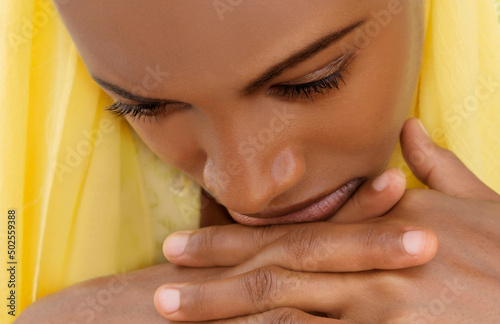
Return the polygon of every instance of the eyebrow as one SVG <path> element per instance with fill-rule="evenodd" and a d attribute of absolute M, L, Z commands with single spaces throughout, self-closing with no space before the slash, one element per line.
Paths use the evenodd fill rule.
<path fill-rule="evenodd" d="M 116 85 L 101 79 L 94 75 L 90 76 L 102 87 L 126 99 L 139 102 L 150 103 L 157 103 L 161 102 L 163 104 L 178 104 L 182 102 L 172 100 L 164 99 L 147 97 L 139 95 L 120 87 Z"/>
<path fill-rule="evenodd" d="M 283 61 L 273 66 L 257 78 L 244 88 L 243 93 L 245 95 L 250 95 L 255 92 L 267 82 L 283 73 L 287 69 L 291 68 L 308 59 L 324 49 L 325 49 L 334 43 L 340 40 L 354 30 L 366 22 L 366 18 L 359 21 L 339 31 L 334 32 L 325 36 L 309 45 L 304 49 L 300 50 Z"/>
<path fill-rule="evenodd" d="M 351 32 L 366 22 L 366 18 L 359 21 L 339 31 L 336 31 L 325 36 L 314 42 L 303 49 L 296 52 L 288 58 L 277 64 L 276 64 L 267 70 L 254 80 L 252 81 L 243 89 L 242 94 L 248 96 L 259 90 L 264 84 L 283 73 L 286 70 L 297 65 L 313 56 L 324 49 L 343 38 Z M 163 104 L 179 104 L 179 101 L 141 96 L 102 79 L 94 75 L 90 75 L 100 86 L 126 99 L 139 102 L 155 103 L 160 102 Z"/>

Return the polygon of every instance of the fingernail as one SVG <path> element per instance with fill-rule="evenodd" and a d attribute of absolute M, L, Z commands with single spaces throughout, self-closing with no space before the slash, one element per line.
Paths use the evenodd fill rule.
<path fill-rule="evenodd" d="M 184 252 L 186 248 L 190 235 L 193 231 L 180 231 L 182 232 L 177 232 L 168 236 L 165 242 L 164 253 L 165 251 L 166 256 L 173 257 L 177 257 L 181 256 Z"/>
<path fill-rule="evenodd" d="M 387 187 L 389 180 L 389 178 L 386 172 L 384 172 L 384 173 L 375 178 L 373 182 L 372 183 L 373 188 L 378 191 L 382 191 Z"/>
<path fill-rule="evenodd" d="M 413 231 L 409 231 L 403 234 L 402 239 L 402 243 L 405 250 L 408 254 L 415 257 L 421 254 L 422 250 L 424 249 L 426 237 L 426 232 L 419 230 L 415 230 Z"/>
<path fill-rule="evenodd" d="M 178 289 L 170 288 L 169 288 L 161 290 L 158 294 L 158 299 L 159 305 L 164 312 L 168 314 L 171 314 L 175 312 L 179 309 L 180 305 L 180 293 Z"/>
<path fill-rule="evenodd" d="M 420 126 L 424 132 L 429 138 L 430 136 L 428 132 L 424 126 L 420 119 L 417 119 L 418 122 Z"/>

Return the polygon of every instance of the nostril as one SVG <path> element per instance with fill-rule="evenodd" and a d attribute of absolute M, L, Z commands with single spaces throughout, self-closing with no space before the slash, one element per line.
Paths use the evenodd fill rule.
<path fill-rule="evenodd" d="M 267 208 L 272 201 L 297 185 L 304 175 L 305 171 L 305 161 L 301 150 L 294 148 L 286 148 L 273 152 L 260 160 L 249 163 L 243 163 L 249 161 L 235 160 L 238 164 L 238 172 L 227 171 L 234 169 L 229 162 L 217 164 L 216 161 L 207 157 L 203 172 L 203 178 L 206 190 L 228 209 L 244 214 L 256 214 Z M 227 156 L 229 161 L 232 156 Z"/>

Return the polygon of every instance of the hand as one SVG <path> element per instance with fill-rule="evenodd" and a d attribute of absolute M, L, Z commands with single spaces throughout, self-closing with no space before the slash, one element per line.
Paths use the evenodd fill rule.
<path fill-rule="evenodd" d="M 174 264 L 164 264 L 129 273 L 95 279 L 77 284 L 68 288 L 40 299 L 28 307 L 17 319 L 16 323 L 64 324 L 87 323 L 172 323 L 159 315 L 154 309 L 152 297 L 155 290 L 167 277 L 170 283 L 190 281 L 195 282 L 209 282 L 213 280 L 232 276 L 240 270 L 230 266 L 226 258 L 220 259 L 229 266 L 225 267 L 218 267 L 212 262 L 216 260 L 206 257 L 206 268 L 192 268 L 180 267 Z M 346 255 L 356 253 L 370 257 L 358 265 L 353 266 L 342 260 L 338 267 L 356 267 L 361 269 L 375 267 L 378 263 L 387 268 L 392 265 L 397 268 L 409 264 L 420 264 L 430 257 L 424 257 L 416 260 L 408 255 L 402 250 L 398 231 L 401 226 L 393 226 L 394 240 L 389 240 L 385 237 L 372 236 L 371 240 L 351 245 L 352 250 L 345 250 L 341 252 Z M 323 319 L 291 309 L 282 308 L 263 313 L 260 322 L 270 322 L 266 319 L 277 318 L 290 315 L 301 319 L 305 322 L 311 321 L 328 323 L 332 320 Z M 275 232 L 263 230 L 256 236 L 249 228 L 238 225 L 231 225 L 235 231 L 231 233 L 236 237 L 241 234 L 253 236 L 255 246 L 264 245 L 266 241 L 270 240 L 272 235 L 281 235 L 277 226 Z M 197 252 L 214 252 L 218 249 L 213 245 L 219 236 L 215 227 L 211 229 L 200 230 L 198 238 L 202 236 L 206 238 L 196 242 L 200 248 Z M 390 252 L 399 258 L 387 264 L 380 263 L 379 258 L 385 258 Z M 249 245 L 245 251 L 249 257 L 252 252 Z M 239 264 L 237 255 L 235 254 L 234 264 Z M 360 233 L 366 232 L 370 228 L 365 229 L 359 228 Z M 221 230 L 226 227 L 216 227 Z M 348 235 L 358 235 L 354 232 Z M 302 230 L 297 233 L 305 234 Z M 340 237 L 345 234 L 339 233 Z"/>
<path fill-rule="evenodd" d="M 283 235 L 293 233 L 292 227 L 298 231 L 296 235 L 307 235 L 300 226 L 290 226 L 290 230 L 284 227 L 262 228 L 257 229 L 236 225 L 231 227 L 216 227 L 198 232 L 188 246 L 193 247 L 197 239 L 195 251 L 206 258 L 202 260 L 196 257 L 189 259 L 189 248 L 184 257 L 185 264 L 194 261 L 205 268 L 188 268 L 170 264 L 164 264 L 129 273 L 95 279 L 80 283 L 40 299 L 28 307 L 17 319 L 16 323 L 109 323 L 169 323 L 154 310 L 151 298 L 156 288 L 167 278 L 171 283 L 191 281 L 202 282 L 231 276 L 244 270 L 233 267 L 252 257 L 257 251 Z M 386 235 L 382 236 L 372 235 L 370 240 L 358 241 L 338 254 L 339 262 L 332 269 L 364 269 L 380 267 L 395 268 L 424 263 L 431 258 L 435 247 L 431 246 L 429 251 L 416 260 L 403 251 L 399 236 L 407 227 L 392 226 L 394 236 L 390 241 Z M 401 197 L 405 187 L 404 179 L 398 170 L 389 170 L 379 180 L 376 191 L 370 181 L 359 189 L 355 195 L 344 208 L 350 208 L 350 213 L 363 219 L 374 216 L 374 210 L 382 213 L 390 209 Z M 219 234 L 230 234 L 235 238 L 234 243 L 241 243 L 250 240 L 252 244 L 242 244 L 240 249 L 230 259 L 225 256 L 216 258 L 221 243 Z M 291 313 L 305 320 L 318 321 L 318 317 L 299 312 L 295 309 L 282 308 L 263 313 L 262 322 L 266 318 L 284 316 Z M 367 232 L 371 231 L 370 227 L 357 229 L 350 232 L 341 233 L 343 227 L 338 227 L 339 241 L 342 236 L 358 235 L 363 238 Z M 359 254 L 358 264 L 350 264 L 343 255 L 354 255 Z M 209 253 L 214 253 L 215 258 L 211 259 Z M 388 258 L 392 252 L 394 259 Z M 367 255 L 368 259 L 363 259 L 363 255 Z M 290 249 L 294 256 L 299 256 Z M 273 258 L 270 252 L 267 257 Z M 318 245 L 317 252 L 322 247 Z M 386 259 L 390 262 L 379 261 Z"/>
<path fill-rule="evenodd" d="M 303 313 L 315 311 L 352 322 L 453 323 L 459 322 L 496 323 L 500 318 L 496 303 L 500 296 L 500 216 L 500 197 L 480 181 L 450 152 L 436 146 L 419 127 L 417 120 L 408 120 L 402 133 L 402 141 L 405 157 L 417 177 L 429 186 L 432 190 L 408 190 L 397 204 L 385 216 L 351 224 L 318 223 L 321 227 L 308 224 L 268 227 L 257 232 L 240 228 L 234 236 L 220 229 L 202 230 L 191 235 L 185 253 L 175 258 L 166 247 L 166 251 L 172 262 L 194 266 L 213 263 L 243 262 L 215 281 L 165 285 L 157 291 L 155 302 L 158 310 L 167 318 L 178 321 L 234 318 L 223 323 L 252 321 L 265 322 L 284 316 L 299 323 L 315 322 L 319 319 Z M 380 242 L 405 242 L 400 235 L 410 226 L 434 228 L 440 239 L 440 250 L 435 259 L 423 266 L 391 271 L 361 271 L 376 268 L 396 268 L 392 262 L 412 266 L 408 254 L 404 255 L 404 249 L 390 249 L 386 255 L 380 249 Z M 414 265 L 426 263 L 433 256 L 437 243 L 433 232 L 424 230 L 408 232 L 408 242 L 417 243 L 407 250 L 420 255 L 413 259 Z M 166 312 L 159 293 L 169 288 L 171 296 L 180 295 L 181 301 Z M 208 251 L 200 249 L 200 242 L 209 247 Z M 217 235 L 207 235 L 207 231 L 219 231 Z M 213 261 L 202 255 L 206 251 Z M 323 273 L 357 271 L 353 273 Z M 373 201 L 368 198 L 357 202 Z M 357 207 L 368 204 L 358 202 Z M 321 319 L 326 323 L 334 320 Z M 257 256 L 250 256 L 258 250 Z"/>
<path fill-rule="evenodd" d="M 264 246 L 273 238 L 289 233 L 284 227 L 262 228 L 257 230 L 239 225 L 228 227 L 217 227 L 198 231 L 199 235 L 192 236 L 193 240 L 188 246 L 193 247 L 194 241 L 198 247 L 194 250 L 206 258 L 202 260 L 205 268 L 181 267 L 174 264 L 164 264 L 120 275 L 99 278 L 80 283 L 40 299 L 31 305 L 17 318 L 16 323 L 32 323 L 49 324 L 62 323 L 66 324 L 83 323 L 169 323 L 154 310 L 152 299 L 155 289 L 167 279 L 172 283 L 189 281 L 202 282 L 231 276 L 244 269 L 235 269 L 232 265 L 239 265 L 243 259 L 250 259 L 256 251 Z M 360 257 L 366 254 L 370 259 L 363 260 L 357 265 L 350 265 L 340 253 L 337 258 L 341 259 L 337 265 L 337 270 L 342 267 L 363 269 L 377 267 L 398 267 L 423 263 L 430 258 L 430 254 L 417 260 L 405 254 L 401 247 L 398 231 L 405 228 L 393 225 L 394 239 L 388 241 L 387 236 L 379 237 L 373 235 L 369 241 L 360 241 L 341 252 L 345 255 L 357 253 Z M 393 202 L 399 200 L 404 190 L 404 180 L 398 173 L 393 170 L 387 173 L 387 185 L 383 191 L 373 190 L 370 183 L 359 189 L 358 193 L 365 196 L 352 202 L 352 213 L 361 216 L 366 203 L 373 201 L 377 196 L 384 195 L 378 206 L 379 210 L 387 210 Z M 234 243 L 240 243 L 247 237 L 253 244 L 241 244 L 242 249 L 233 254 L 232 260 L 224 257 L 210 259 L 210 252 L 217 256 L 218 245 L 224 243 L 218 240 L 223 233 L 239 239 L 235 239 Z M 294 310 L 284 308 L 262 313 L 262 320 L 292 314 L 306 321 L 326 320 Z M 395 259 L 385 264 L 378 260 L 387 259 L 390 252 L 395 255 Z M 189 248 L 184 257 L 186 264 L 199 258 L 190 259 L 185 257 L 190 253 Z M 363 236 L 370 228 L 364 229 L 360 227 L 357 231 Z M 297 235 L 307 234 L 296 225 Z M 358 235 L 355 230 L 350 233 L 340 233 L 340 226 L 339 235 Z"/>

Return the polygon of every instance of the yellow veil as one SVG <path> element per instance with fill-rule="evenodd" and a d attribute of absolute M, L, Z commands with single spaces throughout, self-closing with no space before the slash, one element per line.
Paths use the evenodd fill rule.
<path fill-rule="evenodd" d="M 0 1 L 0 102 L 4 103 L 0 111 L 0 263 L 0 289 L 2 300 L 0 323 L 10 323 L 15 318 L 7 313 L 13 309 L 7 307 L 14 296 L 16 315 L 37 298 L 88 278 L 128 271 L 156 263 L 161 259 L 160 242 L 172 231 L 197 227 L 199 219 L 199 187 L 187 177 L 160 161 L 137 137 L 124 121 L 114 118 L 101 108 L 112 101 L 90 78 L 50 0 Z M 422 71 L 411 114 L 420 117 L 438 143 L 453 150 L 478 176 L 494 189 L 500 192 L 500 72 L 500 30 L 493 0 L 424 0 L 426 4 L 426 39 Z M 398 148 L 390 164 L 407 169 L 410 187 L 419 186 L 402 161 Z"/>

